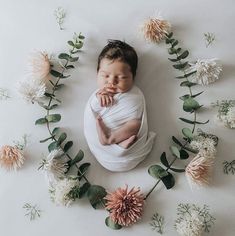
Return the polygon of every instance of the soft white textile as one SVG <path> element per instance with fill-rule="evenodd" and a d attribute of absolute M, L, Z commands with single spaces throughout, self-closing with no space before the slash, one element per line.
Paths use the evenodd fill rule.
<path fill-rule="evenodd" d="M 148 128 L 146 111 L 145 100 L 143 95 L 139 88 L 134 85 L 131 90 L 125 93 L 119 93 L 114 96 L 115 102 L 113 106 L 105 108 L 99 105 L 96 95 L 97 91 L 94 92 L 89 99 L 85 109 L 84 118 L 84 132 L 89 148 L 100 164 L 110 171 L 127 171 L 134 168 L 138 164 L 145 159 L 145 158 L 150 152 L 152 148 L 155 136 L 155 132 L 148 132 Z M 113 130 L 121 127 L 126 122 L 133 119 L 141 119 L 141 126 L 137 135 L 138 140 L 127 149 L 123 148 L 117 144 L 107 145 L 102 145 L 99 141 L 96 125 L 96 118 L 97 114 L 101 116 L 106 126 Z"/>

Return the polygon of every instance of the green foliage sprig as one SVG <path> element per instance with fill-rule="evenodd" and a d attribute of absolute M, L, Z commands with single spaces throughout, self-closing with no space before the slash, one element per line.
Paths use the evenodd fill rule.
<path fill-rule="evenodd" d="M 60 81 L 64 81 L 70 77 L 69 72 L 70 70 L 75 68 L 74 63 L 78 61 L 79 57 L 76 55 L 82 50 L 80 50 L 83 46 L 84 37 L 81 33 L 78 35 L 75 33 L 73 40 L 69 40 L 68 44 L 70 48 L 69 53 L 65 52 L 58 55 L 58 59 L 62 61 L 60 61 L 61 70 L 55 70 L 53 64 L 50 73 L 52 75 L 52 79 L 49 80 L 51 86 L 50 90 L 45 93 L 45 96 L 47 100 L 47 104 L 40 102 L 37 103 L 44 109 L 46 114 L 42 117 L 36 120 L 35 123 L 37 125 L 45 124 L 49 133 L 49 136 L 41 140 L 40 143 L 51 141 L 47 148 L 49 152 L 60 148 L 69 160 L 67 163 L 69 167 L 68 170 L 73 166 L 75 166 L 77 170 L 77 176 L 80 181 L 84 180 L 85 182 L 75 191 L 71 191 L 72 196 L 78 198 L 82 198 L 83 196 L 87 196 L 92 206 L 96 209 L 98 205 L 104 206 L 104 201 L 103 199 L 106 195 L 106 191 L 102 186 L 92 185 L 88 180 L 86 176 L 90 163 L 86 162 L 82 164 L 78 165 L 84 158 L 84 152 L 81 150 L 78 151 L 76 156 L 72 157 L 69 153 L 73 145 L 73 141 L 69 140 L 66 132 L 62 131 L 61 127 L 55 127 L 51 130 L 51 124 L 58 123 L 62 118 L 61 114 L 57 113 L 51 113 L 51 111 L 57 108 L 61 104 L 61 100 L 57 98 L 56 92 L 64 87 L 64 83 Z"/>
<path fill-rule="evenodd" d="M 207 32 L 208 33 L 204 33 L 204 38 L 206 43 L 206 47 L 207 47 L 213 43 L 215 39 L 215 35 L 213 33 Z"/>
<path fill-rule="evenodd" d="M 26 211 L 25 216 L 28 216 L 30 220 L 31 221 L 41 217 L 41 211 L 38 207 L 37 205 L 33 205 L 29 203 L 26 203 L 26 205 L 25 203 L 23 207 Z"/>
<path fill-rule="evenodd" d="M 224 161 L 223 163 L 223 167 L 224 165 L 223 170 L 225 174 L 230 174 L 234 175 L 235 173 L 235 160 L 230 161 L 232 162 Z"/>
<path fill-rule="evenodd" d="M 11 97 L 8 95 L 8 90 L 1 88 L 0 89 L 0 100 L 5 100 L 9 98 Z"/>
<path fill-rule="evenodd" d="M 183 138 L 182 136 L 182 141 L 172 135 L 172 141 L 175 143 L 169 147 L 171 154 L 172 154 L 171 161 L 169 161 L 166 155 L 166 152 L 163 152 L 160 157 L 160 161 L 164 167 L 157 165 L 152 165 L 148 170 L 150 175 L 158 180 L 151 190 L 146 195 L 145 199 L 149 198 L 148 197 L 160 182 L 164 182 L 163 183 L 167 189 L 171 189 L 175 184 L 175 179 L 170 171 L 179 173 L 185 171 L 184 169 L 174 168 L 172 166 L 176 160 L 184 160 L 189 158 L 189 153 L 195 154 L 199 151 L 191 149 L 189 146 L 190 143 L 193 138 L 196 126 L 202 124 L 207 124 L 209 120 L 201 122 L 197 120 L 197 114 L 199 110 L 203 105 L 200 105 L 196 98 L 204 92 L 202 91 L 196 94 L 192 92 L 192 87 L 198 85 L 190 81 L 189 77 L 196 73 L 196 71 L 188 72 L 190 65 L 186 59 L 189 55 L 189 50 L 184 50 L 178 46 L 179 42 L 173 38 L 173 33 L 166 34 L 165 42 L 168 47 L 169 45 L 168 52 L 170 56 L 169 60 L 174 63 L 172 67 L 181 72 L 181 75 L 177 76 L 176 79 L 181 81 L 180 86 L 188 89 L 188 93 L 185 94 L 179 98 L 183 103 L 182 109 L 188 114 L 192 114 L 193 118 L 191 119 L 186 118 L 182 117 L 178 118 L 183 122 L 193 126 L 190 128 L 185 126 L 182 130 Z"/>
<path fill-rule="evenodd" d="M 160 215 L 157 212 L 152 216 L 150 224 L 151 225 L 153 230 L 154 230 L 160 234 L 163 234 L 164 218 L 164 217 Z"/>

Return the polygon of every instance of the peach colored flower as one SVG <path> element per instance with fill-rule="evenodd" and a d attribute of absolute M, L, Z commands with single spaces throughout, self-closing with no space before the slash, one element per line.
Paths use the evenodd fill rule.
<path fill-rule="evenodd" d="M 130 191 L 128 191 L 128 187 L 126 184 L 126 188 L 119 188 L 115 191 L 112 193 L 107 194 L 105 198 L 107 201 L 106 205 L 106 209 L 110 212 L 110 218 L 117 224 L 124 226 L 128 226 L 134 223 L 141 218 L 143 210 L 144 200 L 144 196 L 141 192 L 140 194 L 140 189 L 138 188 L 133 187 Z"/>
<path fill-rule="evenodd" d="M 211 175 L 214 162 L 214 156 L 208 156 L 208 153 L 205 151 L 201 150 L 193 159 L 188 165 L 186 168 L 185 172 L 187 179 L 188 179 L 191 186 L 194 185 L 202 186 L 209 185 Z"/>
<path fill-rule="evenodd" d="M 145 22 L 142 28 L 142 29 L 145 39 L 154 43 L 158 43 L 163 40 L 165 39 L 167 33 L 168 34 L 170 32 L 171 28 L 171 26 L 169 22 L 165 20 L 157 19 L 151 19 L 151 18 Z"/>
<path fill-rule="evenodd" d="M 47 78 L 47 77 L 50 72 L 51 67 L 49 58 L 47 53 L 45 52 L 35 51 L 37 52 L 31 53 L 31 58 L 30 56 L 28 67 L 29 65 L 29 72 L 31 76 L 35 79 L 43 80 Z"/>
<path fill-rule="evenodd" d="M 25 159 L 23 155 L 22 150 L 18 149 L 17 147 L 13 147 L 8 145 L 5 145 L 0 148 L 0 166 L 8 170 L 16 170 L 16 169 L 21 167 L 24 162 Z"/>

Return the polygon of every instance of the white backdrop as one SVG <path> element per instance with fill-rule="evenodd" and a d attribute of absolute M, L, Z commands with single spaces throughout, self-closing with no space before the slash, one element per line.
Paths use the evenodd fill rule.
<path fill-rule="evenodd" d="M 220 99 L 234 99 L 235 77 L 234 47 L 235 35 L 233 25 L 235 21 L 235 4 L 233 0 L 183 0 L 179 1 L 161 0 L 121 0 L 117 1 L 103 0 L 96 1 L 64 0 L 23 0 L 19 1 L 7 0 L 0 0 L 0 87 L 9 90 L 11 98 L 5 101 L 0 101 L 0 145 L 11 144 L 13 140 L 19 140 L 24 133 L 30 135 L 29 144 L 26 150 L 27 161 L 19 172 L 8 172 L 0 170 L 0 236 L 31 235 L 90 235 L 94 233 L 105 236 L 112 235 L 158 235 L 149 227 L 150 218 L 156 211 L 166 218 L 165 235 L 176 235 L 173 225 L 176 218 L 176 208 L 179 203 L 195 203 L 201 206 L 208 204 L 217 221 L 209 234 L 215 236 L 233 236 L 235 231 L 235 209 L 234 205 L 235 195 L 234 175 L 223 175 L 222 161 L 235 159 L 234 131 L 217 125 L 214 120 L 216 112 L 209 107 L 210 103 Z M 67 82 L 66 87 L 60 95 L 63 99 L 62 107 L 57 110 L 63 117 L 59 125 L 65 128 L 70 137 L 75 143 L 74 153 L 79 148 L 84 149 L 86 160 L 92 163 L 88 176 L 91 182 L 102 185 L 110 191 L 126 183 L 130 186 L 140 186 L 145 193 L 156 183 L 147 173 L 147 169 L 151 164 L 158 163 L 160 154 L 168 149 L 172 135 L 179 135 L 183 124 L 177 118 L 183 115 L 182 104 L 178 98 L 185 92 L 174 78 L 176 72 L 167 59 L 168 55 L 164 44 L 157 46 L 146 43 L 139 32 L 139 25 L 150 16 L 155 16 L 158 12 L 172 23 L 174 34 L 184 48 L 190 50 L 190 60 L 218 57 L 222 62 L 223 70 L 220 80 L 208 87 L 201 88 L 205 91 L 198 99 L 207 109 L 199 116 L 203 120 L 209 118 L 210 122 L 206 127 L 207 131 L 218 135 L 220 139 L 212 185 L 206 189 L 191 191 L 183 174 L 176 175 L 176 186 L 168 191 L 160 184 L 148 200 L 142 220 L 132 227 L 118 231 L 113 231 L 105 226 L 104 221 L 107 214 L 104 210 L 93 210 L 86 199 L 74 204 L 70 208 L 56 207 L 50 200 L 43 174 L 37 170 L 43 153 L 47 155 L 47 145 L 37 142 L 48 134 L 44 126 L 34 126 L 35 120 L 45 113 L 36 105 L 27 104 L 18 97 L 15 88 L 16 82 L 24 78 L 28 54 L 35 49 L 56 53 L 67 50 L 66 42 L 72 37 L 74 32 L 81 32 L 86 36 L 85 45 L 77 68 Z M 135 169 L 126 173 L 112 173 L 104 169 L 98 164 L 89 151 L 83 135 L 83 113 L 85 104 L 90 94 L 96 87 L 96 63 L 98 54 L 109 38 L 116 39 L 124 39 L 137 49 L 139 57 L 139 67 L 136 82 L 145 94 L 148 112 L 149 128 L 157 133 L 157 139 L 153 150 L 149 157 Z M 26 202 L 39 205 L 43 215 L 37 220 L 30 222 L 22 208 Z M 68 12 L 63 25 L 66 30 L 60 31 L 52 12 L 60 5 Z M 212 31 L 216 37 L 214 44 L 206 48 L 203 33 Z"/>

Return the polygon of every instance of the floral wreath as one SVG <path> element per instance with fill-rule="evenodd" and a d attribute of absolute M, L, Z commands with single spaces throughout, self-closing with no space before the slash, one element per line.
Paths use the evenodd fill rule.
<path fill-rule="evenodd" d="M 61 105 L 61 100 L 56 97 L 56 91 L 63 89 L 64 84 L 60 83 L 70 77 L 69 71 L 75 68 L 75 64 L 79 59 L 78 55 L 82 48 L 85 37 L 81 34 L 75 34 L 72 40 L 68 41 L 69 49 L 69 53 L 60 53 L 58 56 L 58 63 L 51 59 L 46 52 L 36 52 L 33 54 L 29 64 L 30 72 L 28 79 L 20 82 L 18 89 L 25 100 L 36 103 L 45 110 L 45 115 L 35 121 L 35 125 L 45 125 L 48 131 L 49 136 L 39 142 L 42 143 L 49 141 L 48 149 L 49 153 L 47 157 L 43 159 L 39 168 L 44 170 L 49 182 L 49 190 L 52 201 L 59 205 L 68 206 L 77 199 L 87 197 L 92 207 L 96 209 L 101 206 L 106 209 L 109 215 L 105 220 L 106 225 L 113 229 L 118 229 L 132 225 L 140 219 L 143 213 L 144 205 L 150 195 L 161 181 L 167 189 L 171 189 L 175 184 L 175 179 L 172 173 L 177 173 L 184 172 L 191 186 L 204 186 L 209 184 L 216 153 L 216 146 L 218 143 L 218 137 L 198 129 L 196 134 L 196 125 L 206 124 L 210 121 L 197 121 L 198 112 L 202 106 L 196 99 L 203 91 L 196 94 L 193 93 L 192 87 L 199 85 L 207 85 L 217 80 L 222 69 L 217 59 L 204 59 L 191 63 L 185 59 L 189 56 L 189 50 L 184 50 L 178 46 L 179 42 L 173 37 L 173 33 L 169 22 L 162 19 L 151 19 L 146 21 L 142 28 L 145 38 L 149 41 L 156 43 L 164 41 L 168 47 L 168 52 L 171 58 L 167 58 L 173 63 L 173 67 L 181 73 L 175 77 L 181 81 L 180 86 L 188 89 L 188 93 L 180 97 L 183 104 L 183 110 L 187 113 L 192 116 L 192 119 L 182 117 L 178 118 L 183 122 L 193 127 L 183 127 L 182 132 L 183 138 L 172 136 L 172 140 L 173 144 L 169 147 L 171 155 L 167 155 L 164 151 L 160 157 L 161 165 L 155 164 L 148 168 L 149 175 L 156 179 L 155 185 L 151 188 L 147 194 L 142 193 L 140 188 L 132 187 L 130 190 L 127 185 L 123 188 L 119 188 L 112 192 L 107 192 L 105 188 L 91 183 L 86 176 L 90 163 L 87 162 L 80 164 L 84 157 L 83 151 L 79 150 L 76 156 L 72 157 L 69 153 L 73 145 L 73 141 L 69 141 L 66 133 L 59 127 L 51 128 L 51 125 L 61 120 L 61 115 L 57 113 L 50 113 L 56 108 Z M 0 166 L 4 167 L 10 170 L 19 168 L 24 162 L 23 150 L 16 146 L 5 145 L 0 150 Z M 191 158 L 191 160 L 184 169 L 176 168 L 174 165 L 177 160 L 183 160 Z M 71 175 L 70 170 L 73 165 L 76 169 L 76 175 Z"/>

